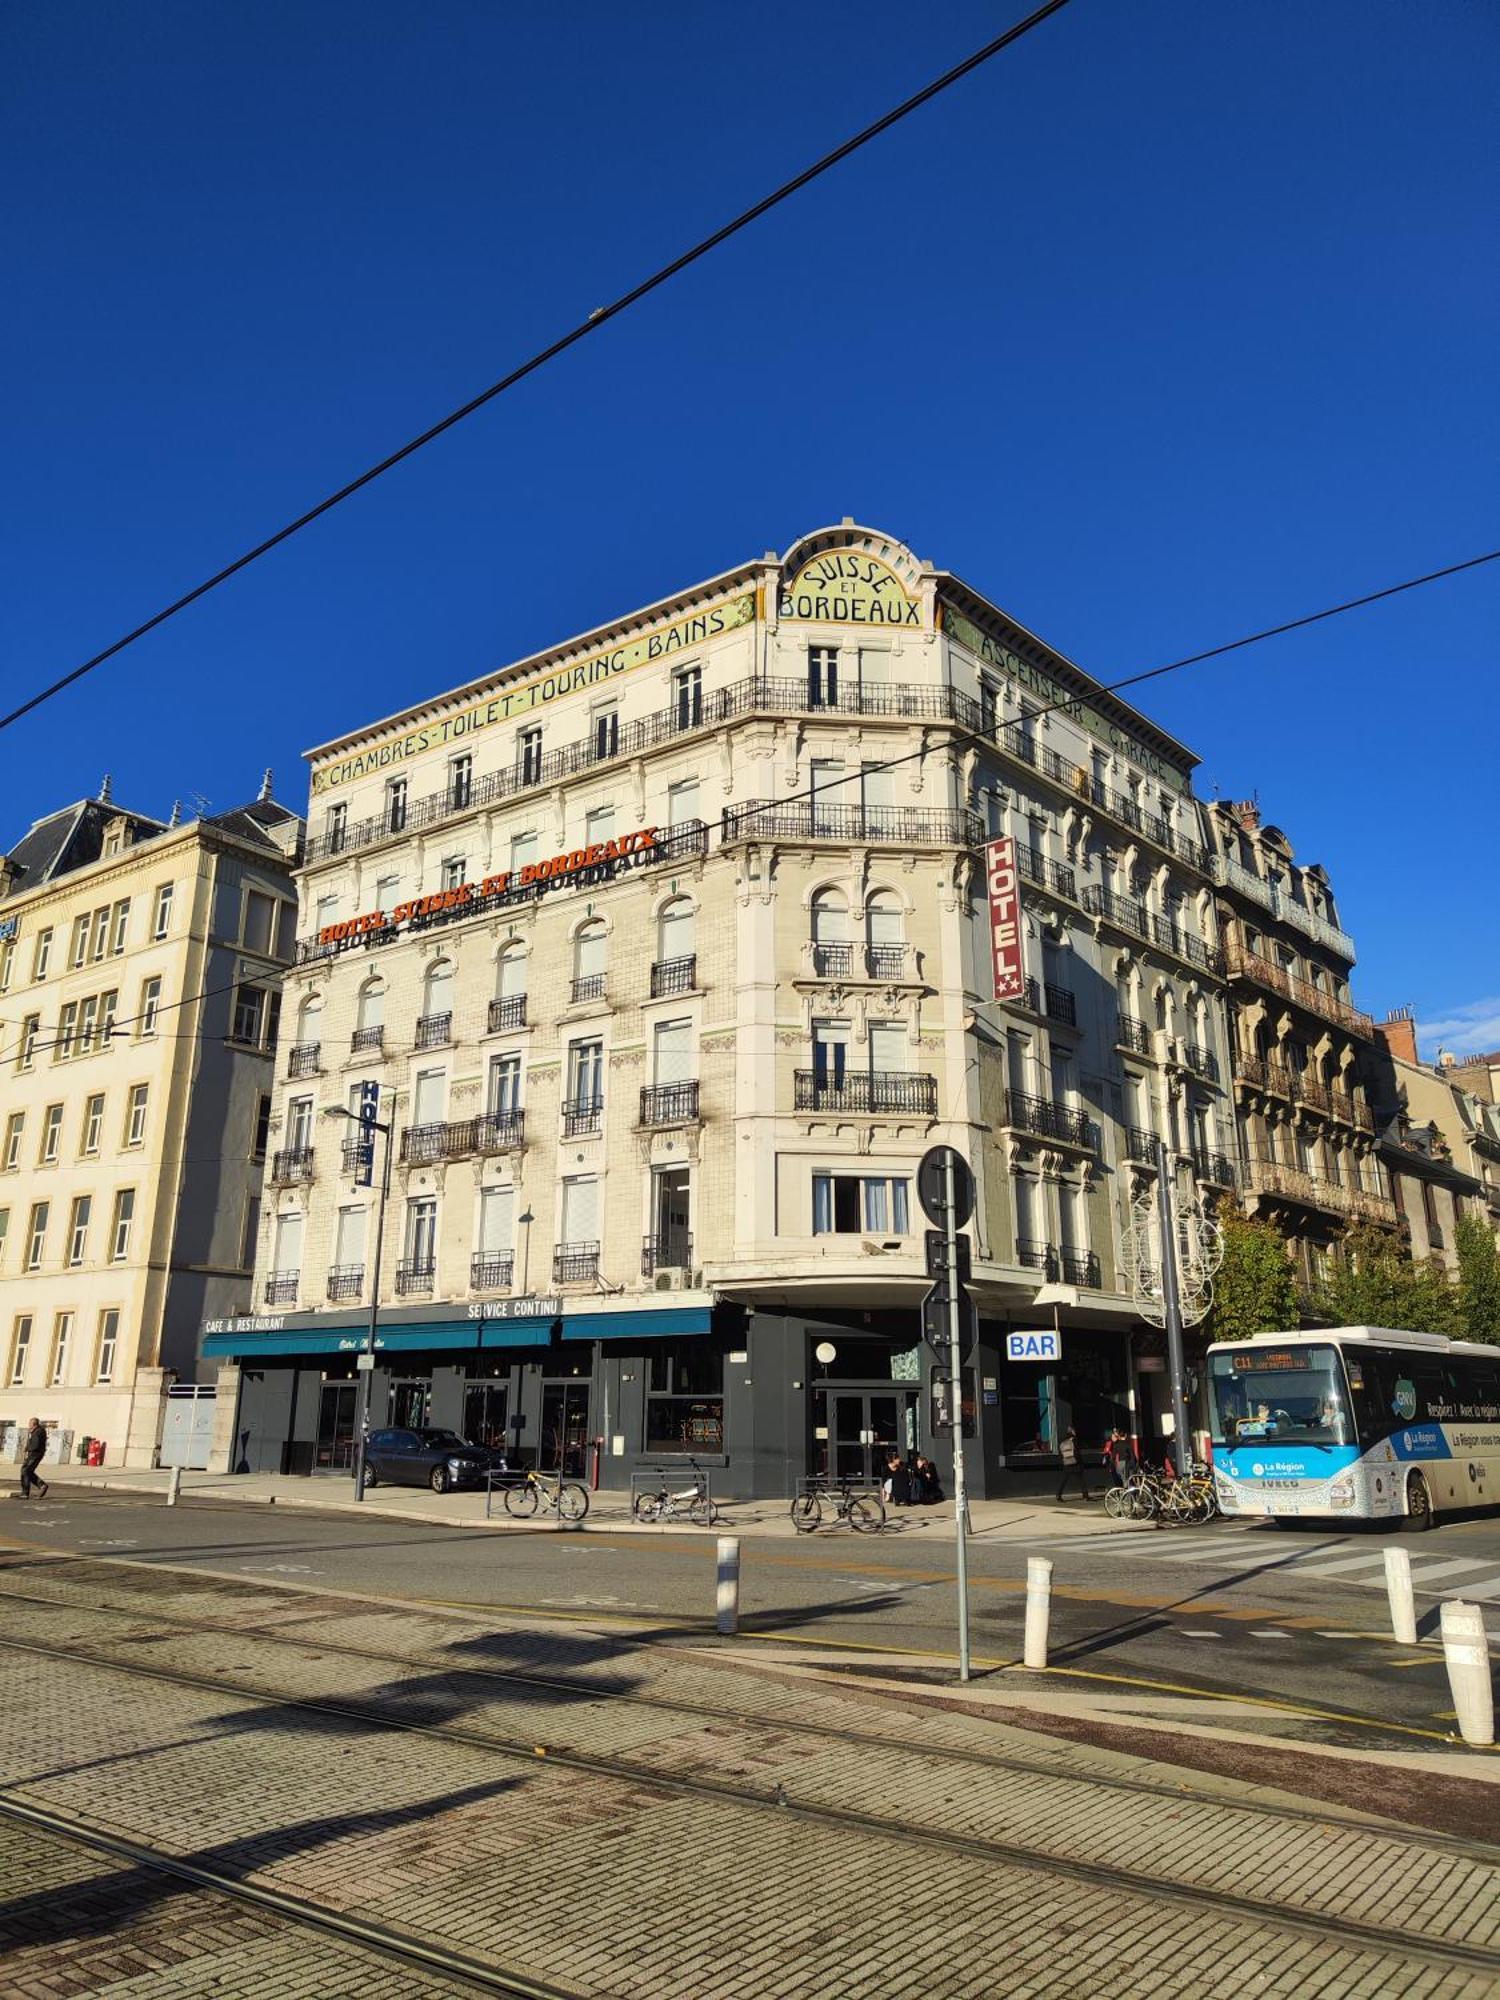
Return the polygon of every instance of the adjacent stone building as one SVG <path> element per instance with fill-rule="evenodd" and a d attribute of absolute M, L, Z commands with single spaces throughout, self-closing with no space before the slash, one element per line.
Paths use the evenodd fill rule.
<path fill-rule="evenodd" d="M 1438 1258 L 1453 1276 L 1457 1274 L 1456 1225 L 1465 1212 L 1482 1217 L 1500 1234 L 1500 1111 L 1488 1100 L 1460 1086 L 1461 1071 L 1451 1063 L 1428 1066 L 1420 1061 L 1412 1009 L 1397 1009 L 1380 1026 L 1365 1063 L 1377 1123 L 1380 1156 L 1388 1174 L 1404 1234 L 1414 1258 Z"/>
<path fill-rule="evenodd" d="M 269 786 L 246 808 L 180 825 L 120 807 L 105 780 L 98 794 L 40 819 L 0 861 L 0 1268 L 0 1454 L 9 1455 L 31 1415 L 43 1417 L 56 1442 L 99 1440 L 109 1461 L 149 1466 L 158 1452 L 172 1387 L 195 1382 L 201 1321 L 243 1300 L 254 1255 L 280 971 L 292 954 L 302 820 L 272 800 Z M 197 1463 L 207 1463 L 207 1385 L 192 1447 Z"/>
<path fill-rule="evenodd" d="M 348 1466 L 371 1292 L 379 1300 L 373 1423 L 443 1423 L 621 1486 L 636 1468 L 694 1456 L 734 1493 L 787 1493 L 808 1472 L 875 1476 L 888 1449 L 930 1448 L 934 1354 L 923 1342 L 919 1306 L 928 1282 L 913 1175 L 926 1148 L 949 1141 L 973 1163 L 980 1194 L 971 1230 L 979 1336 L 965 1392 L 979 1490 L 1054 1466 L 1068 1424 L 1094 1443 L 1116 1422 L 1150 1437 L 1164 1401 L 1159 1339 L 1143 1330 L 1121 1275 L 1121 1234 L 1132 1194 L 1150 1185 L 1159 1133 L 1184 1196 L 1225 1191 L 1236 1179 L 1217 907 L 1191 753 L 965 584 L 886 535 L 846 522 L 356 731 L 314 750 L 297 969 L 288 977 L 254 1290 L 204 1332 L 239 1402 L 237 1463 L 307 1471 Z M 984 850 L 998 838 L 1021 883 L 1014 998 L 996 1002 Z M 346 1112 L 370 1083 L 395 1127 L 392 1191 L 378 1271 L 373 1189 Z M 1008 1362 L 1007 1333 L 1060 1330 L 1060 1361 Z"/>

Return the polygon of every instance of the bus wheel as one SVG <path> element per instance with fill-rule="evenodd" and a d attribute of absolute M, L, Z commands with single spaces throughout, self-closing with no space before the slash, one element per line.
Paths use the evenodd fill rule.
<path fill-rule="evenodd" d="M 1434 1524 L 1434 1512 L 1427 1482 L 1421 1474 L 1411 1474 L 1406 1482 L 1408 1525 L 1410 1531 L 1417 1532 L 1431 1529 Z"/>

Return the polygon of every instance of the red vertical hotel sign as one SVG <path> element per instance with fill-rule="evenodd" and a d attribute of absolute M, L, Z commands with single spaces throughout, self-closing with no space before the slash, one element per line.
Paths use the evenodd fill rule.
<path fill-rule="evenodd" d="M 1001 1002 L 1022 998 L 1024 988 L 1015 848 L 1013 837 L 1005 836 L 990 841 L 985 849 L 994 999 Z"/>

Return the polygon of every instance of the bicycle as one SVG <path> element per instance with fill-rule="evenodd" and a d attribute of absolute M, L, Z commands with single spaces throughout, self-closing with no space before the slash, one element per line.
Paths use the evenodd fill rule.
<path fill-rule="evenodd" d="M 543 1501 L 565 1520 L 581 1521 L 589 1511 L 590 1498 L 587 1488 L 577 1482 L 563 1480 L 560 1475 L 543 1473 L 528 1468 L 520 1479 L 505 1489 L 506 1512 L 518 1517 L 535 1515 Z"/>
<path fill-rule="evenodd" d="M 878 1493 L 855 1493 L 852 1480 L 842 1479 L 835 1492 L 825 1485 L 810 1485 L 791 1502 L 791 1517 L 797 1533 L 812 1533 L 821 1525 L 825 1508 L 831 1507 L 835 1521 L 846 1520 L 854 1531 L 868 1533 L 879 1532 L 886 1523 L 885 1505 Z"/>
<path fill-rule="evenodd" d="M 694 1466 L 694 1484 L 676 1491 L 669 1490 L 664 1474 L 658 1489 L 637 1492 L 632 1498 L 632 1512 L 635 1518 L 645 1524 L 675 1519 L 684 1514 L 695 1526 L 712 1526 L 717 1518 L 717 1510 L 709 1494 L 706 1476 Z"/>

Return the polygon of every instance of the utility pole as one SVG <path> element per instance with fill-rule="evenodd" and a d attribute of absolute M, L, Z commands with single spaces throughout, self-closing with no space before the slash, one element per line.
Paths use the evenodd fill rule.
<path fill-rule="evenodd" d="M 373 1116 L 379 1100 L 379 1085 L 367 1084 L 362 1088 L 362 1110 L 358 1115 L 341 1106 L 325 1106 L 325 1115 L 358 1125 L 361 1145 L 373 1151 L 376 1133 L 384 1136 L 385 1143 L 377 1206 L 372 1268 L 370 1276 L 370 1302 L 365 1345 L 357 1361 L 359 1379 L 357 1401 L 355 1449 L 355 1501 L 362 1502 L 365 1496 L 366 1448 L 369 1425 L 370 1384 L 376 1355 L 384 1220 L 390 1185 L 395 1110 L 386 1123 Z M 361 1161 L 357 1184 L 370 1185 L 373 1161 L 367 1154 Z"/>
<path fill-rule="evenodd" d="M 975 1181 L 967 1162 L 953 1147 L 931 1147 L 918 1166 L 917 1195 L 927 1220 L 935 1226 L 926 1235 L 927 1271 L 934 1282 L 922 1303 L 923 1335 L 940 1359 L 941 1374 L 934 1374 L 932 1419 L 935 1432 L 946 1424 L 952 1433 L 958 1608 L 959 1679 L 966 1682 L 971 1678 L 970 1631 L 967 1567 L 967 1500 L 963 1442 L 963 1387 L 966 1358 L 976 1335 L 977 1319 L 965 1282 L 971 1271 L 970 1243 L 958 1231 L 974 1212 Z M 946 1394 L 937 1393 L 946 1378 Z"/>
<path fill-rule="evenodd" d="M 1161 1298 L 1164 1311 L 1174 1429 L 1174 1457 L 1179 1477 L 1189 1477 L 1193 1465 L 1186 1401 L 1184 1344 L 1178 1269 L 1178 1235 L 1175 1196 L 1166 1143 L 1159 1135 L 1156 1142 L 1157 1190 Z"/>
<path fill-rule="evenodd" d="M 963 1357 L 961 1335 L 956 1212 L 955 1153 L 949 1148 L 944 1159 L 946 1260 L 949 1274 L 948 1313 L 951 1424 L 953 1439 L 953 1487 L 955 1511 L 956 1566 L 958 1610 L 959 1679 L 964 1683 L 971 1678 L 968 1580 L 967 1575 L 967 1510 L 963 1436 Z"/>

